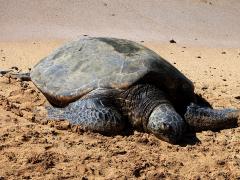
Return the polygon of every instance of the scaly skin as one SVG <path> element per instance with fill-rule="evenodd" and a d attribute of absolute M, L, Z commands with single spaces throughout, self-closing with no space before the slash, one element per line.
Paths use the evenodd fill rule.
<path fill-rule="evenodd" d="M 185 114 L 184 117 L 187 123 L 192 131 L 215 130 L 225 129 L 230 128 L 237 127 L 240 119 L 240 110 L 233 109 L 229 108 L 223 109 L 214 109 L 202 107 L 192 103 L 190 106 L 188 106 Z"/>

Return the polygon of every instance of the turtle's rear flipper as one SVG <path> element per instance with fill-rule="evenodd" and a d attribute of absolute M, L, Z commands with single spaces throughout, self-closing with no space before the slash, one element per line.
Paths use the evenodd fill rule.
<path fill-rule="evenodd" d="M 15 72 L 11 69 L 12 70 L 0 70 L 0 75 L 9 77 L 13 78 L 17 78 L 21 80 L 22 81 L 31 81 L 30 73 L 27 73 Z"/>
<path fill-rule="evenodd" d="M 184 116 L 186 121 L 188 124 L 190 128 L 190 130 L 198 131 L 207 130 L 218 130 L 230 128 L 237 127 L 240 120 L 240 110 L 232 109 L 214 109 L 206 107 L 202 107 L 195 104 L 191 104 L 191 105 L 187 107 L 187 110 Z"/>
<path fill-rule="evenodd" d="M 0 70 L 0 75 L 4 76 L 6 74 L 12 72 L 12 70 Z"/>
<path fill-rule="evenodd" d="M 22 81 L 31 81 L 30 73 L 14 73 L 10 74 L 11 76 L 11 77 L 20 79 Z"/>
<path fill-rule="evenodd" d="M 71 124 L 80 125 L 81 128 L 85 130 L 89 130 L 106 134 L 114 134 L 118 133 L 123 130 L 124 126 L 125 126 L 125 122 L 115 106 L 110 102 L 109 98 L 105 97 L 91 97 L 93 98 L 81 99 L 74 102 L 63 108 L 57 108 L 50 106 L 47 107 L 49 119 L 62 120 L 69 120 Z"/>

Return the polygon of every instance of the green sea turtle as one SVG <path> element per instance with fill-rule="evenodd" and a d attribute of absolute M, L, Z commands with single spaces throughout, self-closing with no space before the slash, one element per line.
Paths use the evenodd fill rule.
<path fill-rule="evenodd" d="M 186 129 L 199 131 L 204 130 L 217 130 L 236 126 L 239 118 L 239 110 L 233 109 L 225 109 L 217 110 L 200 104 L 199 98 L 194 92 L 194 88 L 193 83 L 178 70 L 168 62 L 151 50 L 139 44 L 132 41 L 122 39 L 99 37 L 89 37 L 74 41 L 69 43 L 57 49 L 50 55 L 42 60 L 31 70 L 30 75 L 26 74 L 18 75 L 26 80 L 31 79 L 36 86 L 46 97 L 53 106 L 48 107 L 48 115 L 50 119 L 64 119 L 68 120 L 73 124 L 78 124 L 84 129 L 102 133 L 115 134 L 122 131 L 128 126 L 148 132 L 152 133 L 162 140 L 172 143 L 178 142 L 181 138 Z"/>

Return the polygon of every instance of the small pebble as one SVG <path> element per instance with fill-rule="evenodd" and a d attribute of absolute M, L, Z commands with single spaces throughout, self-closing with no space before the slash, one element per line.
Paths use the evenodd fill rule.
<path fill-rule="evenodd" d="M 238 100 L 240 100 L 240 96 L 235 96 L 234 98 Z"/>
<path fill-rule="evenodd" d="M 13 69 L 17 71 L 19 70 L 19 68 L 15 66 L 14 66 L 9 69 Z"/>
<path fill-rule="evenodd" d="M 172 39 L 168 42 L 172 43 L 176 43 L 177 42 L 173 39 Z"/>
<path fill-rule="evenodd" d="M 208 89 L 208 85 L 203 85 L 201 89 L 204 90 Z"/>
<path fill-rule="evenodd" d="M 225 165 L 225 161 L 223 160 L 217 160 L 217 164 L 220 165 Z"/>

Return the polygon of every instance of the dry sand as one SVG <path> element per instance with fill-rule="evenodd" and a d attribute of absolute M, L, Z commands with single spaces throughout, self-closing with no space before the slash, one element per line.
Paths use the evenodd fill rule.
<path fill-rule="evenodd" d="M 239 12 L 240 4 L 237 0 L 225 1 L 190 0 L 180 1 L 87 1 L 40 1 L 32 0 L 6 1 L 0 0 L 0 69 L 5 69 L 16 66 L 25 71 L 30 68 L 62 43 L 83 34 L 122 37 L 139 41 L 144 40 L 143 44 L 152 49 L 168 60 L 192 80 L 196 87 L 196 92 L 202 94 L 215 108 L 228 107 L 240 108 L 240 39 Z M 218 132 L 207 131 L 195 134 L 188 134 L 184 137 L 183 144 L 173 145 L 164 142 L 149 134 L 138 132 L 128 136 L 120 136 L 108 137 L 95 133 L 78 131 L 76 127 L 70 128 L 68 122 L 48 122 L 45 116 L 44 106 L 46 99 L 30 82 L 24 83 L 4 77 L 0 77 L 0 179 L 138 179 L 240 179 L 240 128 L 229 129 Z M 171 44 L 167 41 L 174 38 L 177 44 Z"/>

